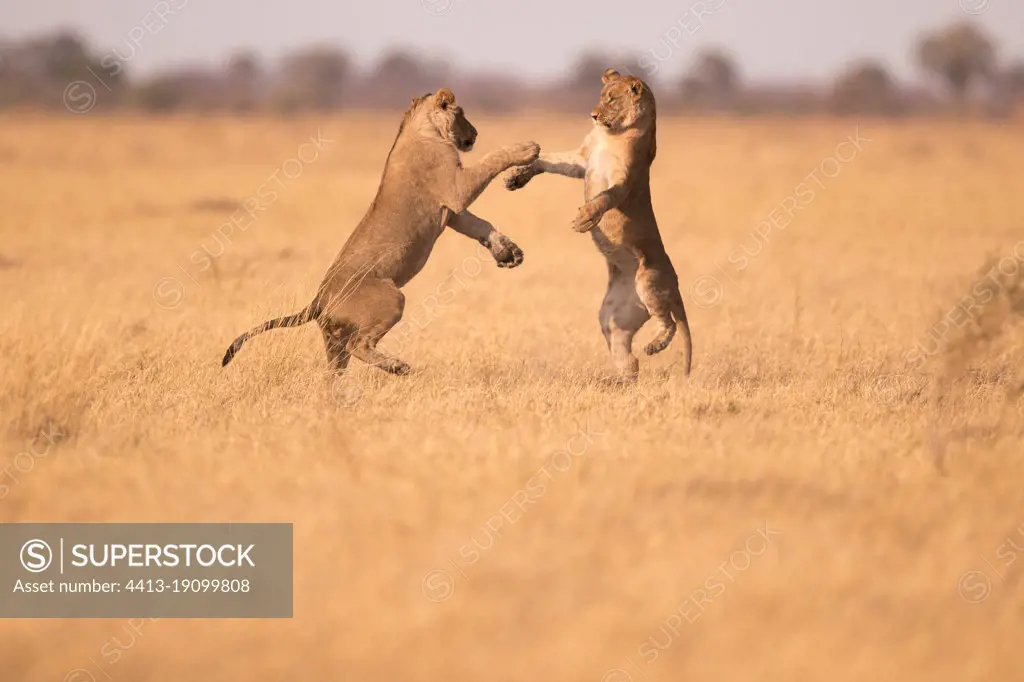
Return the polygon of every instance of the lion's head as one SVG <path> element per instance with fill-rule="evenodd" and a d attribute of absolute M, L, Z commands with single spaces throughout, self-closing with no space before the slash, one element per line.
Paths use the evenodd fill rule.
<path fill-rule="evenodd" d="M 434 93 L 429 93 L 413 99 L 406 119 L 417 119 L 421 130 L 431 131 L 460 151 L 465 152 L 471 151 L 477 137 L 477 130 L 466 118 L 462 108 L 457 104 L 453 93 L 448 88 L 443 88 Z"/>
<path fill-rule="evenodd" d="M 608 69 L 602 77 L 603 87 L 599 101 L 590 114 L 595 123 L 614 131 L 632 128 L 648 128 L 655 116 L 655 100 L 650 87 L 642 80 L 633 76 L 623 76 L 613 69 Z"/>

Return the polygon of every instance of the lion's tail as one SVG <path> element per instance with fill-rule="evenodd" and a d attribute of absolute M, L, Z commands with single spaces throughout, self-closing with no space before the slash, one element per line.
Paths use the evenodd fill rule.
<path fill-rule="evenodd" d="M 682 336 L 685 346 L 684 350 L 685 356 L 684 372 L 686 376 L 690 376 L 692 360 L 692 339 L 687 317 L 681 295 L 673 309 L 672 314 L 675 321 L 677 330 Z"/>
<path fill-rule="evenodd" d="M 315 319 L 319 314 L 319 308 L 315 303 L 311 304 L 298 313 L 268 321 L 252 329 L 235 339 L 226 352 L 222 361 L 222 366 L 226 366 L 233 358 L 248 339 L 263 332 L 277 328 L 301 326 Z"/>
<path fill-rule="evenodd" d="M 659 335 L 652 340 L 645 348 L 645 354 L 651 355 L 661 352 L 671 343 L 677 333 L 681 334 L 685 345 L 685 374 L 689 377 L 692 360 L 692 340 L 685 309 L 680 295 L 671 304 L 670 314 L 672 324 L 665 324 Z"/>

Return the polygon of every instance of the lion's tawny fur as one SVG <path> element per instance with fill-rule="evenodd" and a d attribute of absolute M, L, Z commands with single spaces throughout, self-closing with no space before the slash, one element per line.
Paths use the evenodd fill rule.
<path fill-rule="evenodd" d="M 386 355 L 377 348 L 379 340 L 401 319 L 405 299 L 400 289 L 424 267 L 438 237 L 447 226 L 488 246 L 500 266 L 514 267 L 522 261 L 522 251 L 488 222 L 466 210 L 501 171 L 536 160 L 540 150 L 534 142 L 523 142 L 486 154 L 478 163 L 463 167 L 459 151 L 470 151 L 477 134 L 448 88 L 414 99 L 404 118 L 386 163 L 379 189 L 365 217 L 356 227 L 329 268 L 312 302 L 301 312 L 264 323 L 237 338 L 227 350 L 222 365 L 227 365 L 247 339 L 269 329 L 301 325 L 315 320 L 321 328 L 329 362 L 334 371 L 344 371 L 351 356 L 395 374 L 406 374 L 410 367 L 399 359 Z"/>
<path fill-rule="evenodd" d="M 594 242 L 608 262 L 609 279 L 607 291 L 599 313 L 601 327 L 621 380 L 635 381 L 640 366 L 632 351 L 633 336 L 651 316 L 661 325 L 657 337 L 644 348 L 648 356 L 666 348 L 678 329 L 685 342 L 684 372 L 689 375 L 693 353 L 690 332 L 675 270 L 665 250 L 653 210 L 650 186 L 650 169 L 656 155 L 656 106 L 653 92 L 643 80 L 610 69 L 604 73 L 600 100 L 592 111 L 593 127 L 578 150 L 561 153 L 543 153 L 531 164 L 510 171 L 504 182 L 509 190 L 519 189 L 538 173 L 553 173 L 584 180 L 585 203 L 578 211 L 573 227 L 578 232 L 590 232 Z"/>

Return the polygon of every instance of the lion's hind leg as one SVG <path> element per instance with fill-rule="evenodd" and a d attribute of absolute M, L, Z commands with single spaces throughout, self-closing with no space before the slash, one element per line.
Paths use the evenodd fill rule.
<path fill-rule="evenodd" d="M 621 381 L 628 383 L 636 382 L 639 372 L 639 362 L 632 350 L 632 342 L 636 333 L 650 317 L 648 312 L 635 290 L 633 272 L 624 270 L 609 262 L 609 282 L 607 291 L 599 313 L 600 324 Z"/>
<path fill-rule="evenodd" d="M 349 344 L 355 330 L 351 325 L 341 324 L 326 319 L 321 326 L 329 368 L 333 373 L 342 374 L 347 368 L 351 355 Z"/>
<path fill-rule="evenodd" d="M 675 273 L 668 269 L 641 264 L 635 277 L 635 289 L 638 296 L 659 326 L 657 336 L 645 346 L 644 351 L 646 355 L 654 355 L 668 347 L 676 333 L 676 324 L 672 314 L 675 307 L 674 302 L 679 296 Z"/>
<path fill-rule="evenodd" d="M 379 342 L 401 319 L 404 310 L 405 296 L 391 280 L 367 281 L 361 283 L 354 297 L 350 300 L 358 305 L 349 304 L 346 317 L 355 325 L 355 329 L 347 345 L 351 355 L 366 363 L 396 375 L 404 375 L 410 372 L 410 366 L 400 359 L 392 357 L 380 351 L 377 347 Z"/>
<path fill-rule="evenodd" d="M 407 364 L 378 350 L 377 345 L 383 336 L 401 319 L 404 309 L 405 297 L 391 279 L 364 278 L 351 286 L 340 288 L 333 287 L 333 291 L 321 295 L 321 312 L 319 320 L 323 333 L 328 360 L 333 370 L 340 372 L 346 369 L 350 356 L 394 374 L 406 374 L 411 370 Z"/>

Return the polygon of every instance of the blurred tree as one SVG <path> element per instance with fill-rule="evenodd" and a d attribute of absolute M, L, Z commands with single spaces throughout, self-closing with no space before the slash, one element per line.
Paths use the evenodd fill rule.
<path fill-rule="evenodd" d="M 281 70 L 275 99 L 281 108 L 288 110 L 311 108 L 322 111 L 338 108 L 342 105 L 343 89 L 350 75 L 351 65 L 349 57 L 344 52 L 328 46 L 313 46 L 293 53 L 284 59 Z"/>
<path fill-rule="evenodd" d="M 410 96 L 422 94 L 420 90 L 430 90 L 430 86 L 424 83 L 425 78 L 418 62 L 414 56 L 404 52 L 392 52 L 384 57 L 374 71 L 373 80 L 392 88 L 410 91 Z"/>
<path fill-rule="evenodd" d="M 625 75 L 631 75 L 642 78 L 646 75 L 641 67 L 641 55 L 630 53 L 622 53 L 615 55 L 593 52 L 582 54 L 574 63 L 568 83 L 572 87 L 593 92 L 596 88 L 600 88 L 602 76 L 607 69 L 613 68 Z"/>
<path fill-rule="evenodd" d="M 1019 98 L 1024 97 L 1024 61 L 1018 61 L 1006 68 L 1002 74 L 1001 80 L 1003 85 L 1003 89 L 1008 93 L 1011 98 Z"/>
<path fill-rule="evenodd" d="M 866 61 L 853 65 L 840 75 L 833 87 L 831 95 L 832 106 L 836 113 L 844 114 L 863 113 L 881 115 L 890 115 L 898 113 L 900 109 L 900 92 L 888 71 L 882 64 L 872 61 Z"/>
<path fill-rule="evenodd" d="M 261 78 L 262 72 L 258 56 L 254 53 L 250 51 L 243 51 L 233 54 L 229 60 L 227 67 L 227 75 L 241 83 L 250 84 L 254 84 Z"/>
<path fill-rule="evenodd" d="M 409 53 L 402 51 L 393 51 L 384 56 L 371 75 L 371 81 L 387 92 L 400 92 L 404 97 L 409 98 L 429 92 L 433 92 L 445 86 L 441 81 L 447 76 L 448 68 L 443 62 L 426 62 Z"/>
<path fill-rule="evenodd" d="M 261 88 L 264 76 L 259 59 L 256 54 L 250 51 L 242 51 L 236 53 L 230 58 L 224 75 L 229 108 L 237 112 L 248 112 L 254 110 L 259 105 Z"/>
<path fill-rule="evenodd" d="M 992 118 L 1007 119 L 1018 113 L 1024 113 L 1024 61 L 1018 61 L 994 72 L 990 77 L 991 89 L 990 96 L 985 104 L 984 112 Z"/>
<path fill-rule="evenodd" d="M 569 83 L 573 87 L 583 90 L 593 90 L 600 87 L 602 76 L 606 70 L 613 67 L 611 58 L 607 55 L 594 52 L 588 52 L 580 56 L 573 65 Z"/>
<path fill-rule="evenodd" d="M 56 107 L 65 106 L 62 97 L 68 87 L 80 80 L 94 89 L 107 89 L 97 100 L 102 107 L 111 107 L 118 103 L 127 83 L 124 72 L 113 74 L 106 73 L 98 58 L 93 55 L 85 41 L 72 32 L 59 32 L 16 42 L 5 43 L 0 51 L 3 67 L 0 73 L 0 105 L 19 104 L 33 104 Z"/>
<path fill-rule="evenodd" d="M 41 60 L 42 77 L 54 84 L 63 87 L 76 80 L 92 81 L 101 80 L 105 87 L 116 89 L 124 84 L 124 69 L 112 74 L 101 65 L 101 60 L 93 56 L 84 40 L 72 33 L 62 32 L 29 45 L 29 53 L 35 53 L 37 59 Z"/>
<path fill-rule="evenodd" d="M 193 97 L 187 82 L 179 74 L 161 74 L 153 77 L 137 85 L 133 92 L 135 102 L 142 110 L 153 113 L 168 113 L 185 107 L 194 101 Z"/>
<path fill-rule="evenodd" d="M 693 66 L 683 82 L 690 82 L 690 87 L 696 86 L 706 93 L 725 94 L 733 93 L 737 88 L 739 79 L 738 70 L 731 56 L 724 51 L 717 49 L 710 49 L 702 52 L 697 56 Z"/>
<path fill-rule="evenodd" d="M 408 106 L 411 98 L 430 92 L 434 92 L 442 87 L 452 87 L 448 65 L 441 61 L 425 61 L 410 53 L 398 49 L 385 55 L 363 82 L 364 91 L 361 100 L 366 104 L 377 106 L 404 108 Z M 460 93 L 456 90 L 457 99 Z"/>
<path fill-rule="evenodd" d="M 972 83 L 992 76 L 995 65 L 995 49 L 991 41 L 973 23 L 961 22 L 923 37 L 918 46 L 918 59 L 924 70 L 941 79 L 956 98 L 963 102 Z"/>
<path fill-rule="evenodd" d="M 45 42 L 43 57 L 43 67 L 45 76 L 51 80 L 68 82 L 81 78 L 83 74 L 88 75 L 88 69 L 94 65 L 83 42 L 78 36 L 68 33 L 60 33 Z"/>
<path fill-rule="evenodd" d="M 707 49 L 698 54 L 691 68 L 684 76 L 681 83 L 681 89 L 684 100 L 687 104 L 696 108 L 708 108 L 717 110 L 734 108 L 739 89 L 739 79 L 738 70 L 731 56 L 721 49 Z"/>

